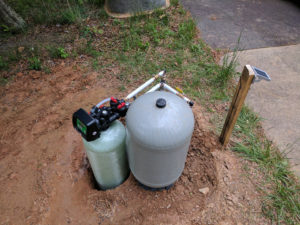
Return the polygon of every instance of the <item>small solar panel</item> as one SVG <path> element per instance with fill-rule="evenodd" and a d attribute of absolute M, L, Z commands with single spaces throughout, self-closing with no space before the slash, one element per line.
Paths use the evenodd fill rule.
<path fill-rule="evenodd" d="M 264 71 L 253 66 L 252 67 L 253 69 L 256 77 L 259 79 L 263 79 L 269 81 L 271 81 L 271 79 L 269 75 L 265 72 Z"/>

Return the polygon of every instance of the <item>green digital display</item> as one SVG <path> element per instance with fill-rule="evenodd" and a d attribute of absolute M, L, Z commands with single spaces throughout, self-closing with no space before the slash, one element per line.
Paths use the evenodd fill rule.
<path fill-rule="evenodd" d="M 77 117 L 77 126 L 81 131 L 83 133 L 86 135 L 87 128 Z"/>

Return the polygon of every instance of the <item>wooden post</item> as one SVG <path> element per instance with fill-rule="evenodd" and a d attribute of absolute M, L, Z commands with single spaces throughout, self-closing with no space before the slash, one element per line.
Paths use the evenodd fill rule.
<path fill-rule="evenodd" d="M 219 139 L 223 146 L 226 146 L 228 143 L 233 129 L 243 105 L 253 80 L 255 76 L 252 68 L 250 65 L 246 65 L 244 68 L 241 76 L 234 96 L 229 110 Z"/>

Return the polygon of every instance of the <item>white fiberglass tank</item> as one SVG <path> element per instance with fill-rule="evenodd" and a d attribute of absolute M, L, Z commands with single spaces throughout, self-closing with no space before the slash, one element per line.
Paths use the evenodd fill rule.
<path fill-rule="evenodd" d="M 119 185 L 125 181 L 129 174 L 129 170 L 126 152 L 126 147 L 125 143 L 126 133 L 125 128 L 120 121 L 117 120 L 112 123 L 108 129 L 102 132 L 99 138 L 88 143 L 84 138 L 83 141 L 92 170 L 96 180 L 98 184 L 101 189 L 108 189 L 113 188 Z"/>
<path fill-rule="evenodd" d="M 136 99 L 130 106 L 126 116 L 126 130 L 127 134 L 126 138 L 126 142 L 129 166 L 135 178 L 141 183 L 152 188 L 159 188 L 166 187 L 174 183 L 180 176 L 183 171 L 190 142 L 194 128 L 194 116 L 192 110 L 184 100 L 172 93 L 163 91 L 157 91 L 145 94 Z"/>

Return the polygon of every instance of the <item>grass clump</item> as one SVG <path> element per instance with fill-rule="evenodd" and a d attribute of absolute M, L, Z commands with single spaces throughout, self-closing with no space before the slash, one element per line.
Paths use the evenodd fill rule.
<path fill-rule="evenodd" d="M 189 20 L 185 21 L 179 25 L 178 35 L 181 40 L 187 42 L 189 42 L 195 37 L 196 33 L 196 27 L 195 22 L 191 19 L 187 19 Z"/>
<path fill-rule="evenodd" d="M 58 47 L 57 49 L 59 57 L 64 59 L 68 57 L 69 55 L 70 54 L 66 53 L 65 49 L 61 47 Z"/>
<path fill-rule="evenodd" d="M 176 6 L 180 5 L 179 4 L 179 0 L 172 0 L 170 1 L 171 5 Z"/>
<path fill-rule="evenodd" d="M 12 64 L 16 63 L 17 62 L 22 58 L 20 54 L 17 50 L 18 49 L 11 49 L 11 50 L 4 52 L 0 55 L 0 71 L 3 70 L 8 70 Z"/>
<path fill-rule="evenodd" d="M 237 57 L 237 51 L 235 51 L 229 56 L 227 53 L 223 58 L 223 64 L 214 80 L 220 87 L 225 87 L 229 80 L 230 81 L 236 75 Z"/>
<path fill-rule="evenodd" d="M 41 70 L 42 68 L 42 64 L 39 58 L 35 56 L 33 57 L 28 59 L 29 64 L 28 68 L 32 70 Z"/>
<path fill-rule="evenodd" d="M 75 23 L 78 19 L 78 21 L 82 19 L 82 14 L 79 8 L 77 7 L 70 7 L 63 11 L 62 10 L 62 14 L 60 19 L 60 23 L 65 24 L 70 24 Z"/>
<path fill-rule="evenodd" d="M 52 58 L 59 58 L 66 59 L 69 55 L 63 47 L 49 47 L 47 48 L 49 52 L 49 53 Z"/>
<path fill-rule="evenodd" d="M 1 57 L 3 56 L 0 56 L 0 70 L 2 70 L 7 69 L 8 65 L 6 61 L 3 61 L 5 60 Z"/>

